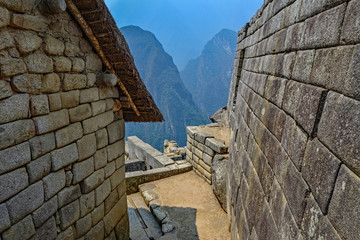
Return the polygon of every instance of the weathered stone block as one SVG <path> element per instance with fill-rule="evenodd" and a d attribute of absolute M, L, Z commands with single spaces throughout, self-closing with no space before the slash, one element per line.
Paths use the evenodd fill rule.
<path fill-rule="evenodd" d="M 5 149 L 1 151 L 0 152 L 0 174 L 7 172 L 22 166 L 30 162 L 31 158 L 30 150 L 30 146 L 28 142 L 23 143 L 10 148 Z"/>
<path fill-rule="evenodd" d="M 69 144 L 70 143 L 81 138 L 82 138 L 83 134 L 82 126 L 81 123 L 78 122 L 70 125 L 55 132 L 57 147 L 59 148 Z"/>
<path fill-rule="evenodd" d="M 266 201 L 264 201 L 264 203 L 261 209 L 260 214 L 259 220 L 256 224 L 256 225 L 255 229 L 259 239 L 280 239 L 280 237 L 273 217 L 271 213 L 270 207 Z"/>
<path fill-rule="evenodd" d="M 55 57 L 53 58 L 54 64 L 54 68 L 55 72 L 70 72 L 72 67 L 72 64 L 70 59 L 65 57 L 59 56 L 61 57 Z"/>
<path fill-rule="evenodd" d="M 103 202 L 104 202 L 106 198 L 107 198 L 111 191 L 111 187 L 110 180 L 108 179 L 106 179 L 100 186 L 95 189 L 95 194 L 96 206 L 98 206 Z"/>
<path fill-rule="evenodd" d="M 63 108 L 63 110 L 52 112 L 50 114 L 33 118 L 34 124 L 35 122 L 36 132 L 38 134 L 42 134 L 57 130 L 58 129 L 66 126 L 69 125 L 69 115 L 67 110 Z"/>
<path fill-rule="evenodd" d="M 283 108 L 294 117 L 295 120 L 306 130 L 309 135 L 312 134 L 314 127 L 320 102 L 321 102 L 323 97 L 326 90 L 324 89 L 292 81 L 290 81 L 286 87 L 285 93 L 283 101 Z"/>
<path fill-rule="evenodd" d="M 73 166 L 73 172 L 74 176 L 73 180 L 73 184 L 77 183 L 81 181 L 90 175 L 94 172 L 94 158 L 92 157 L 88 159 L 78 163 L 75 163 Z"/>
<path fill-rule="evenodd" d="M 90 117 L 91 117 L 92 114 L 90 105 L 88 104 L 83 104 L 71 109 L 69 109 L 70 121 L 71 122 L 76 122 L 81 121 Z"/>
<path fill-rule="evenodd" d="M 88 81 L 87 82 L 87 86 L 89 87 L 93 87 L 95 85 L 96 81 L 96 74 L 94 73 L 88 73 L 87 76 Z"/>
<path fill-rule="evenodd" d="M 77 145 L 79 153 L 79 160 L 82 160 L 87 158 L 93 155 L 96 151 L 96 140 L 95 133 L 84 136 L 82 139 L 81 139 L 77 141 Z"/>
<path fill-rule="evenodd" d="M 65 187 L 65 172 L 62 168 L 62 170 L 50 174 L 43 178 L 44 190 L 45 196 L 45 200 L 48 200 Z"/>
<path fill-rule="evenodd" d="M 356 227 L 360 224 L 360 216 L 358 207 L 360 203 L 360 178 L 344 165 L 342 165 L 339 172 L 334 191 L 329 207 L 328 217 L 331 222 L 343 240 L 344 239 L 356 239 L 360 234 L 360 229 Z M 339 211 L 341 211 L 342 215 L 338 215 Z"/>
<path fill-rule="evenodd" d="M 20 92 L 35 94 L 40 93 L 41 89 L 41 75 L 35 74 L 26 74 L 28 73 L 20 75 L 14 77 L 12 81 L 12 85 L 15 91 Z"/>
<path fill-rule="evenodd" d="M 61 109 L 61 98 L 60 93 L 56 93 L 52 94 L 49 94 L 48 97 L 49 101 L 49 105 L 50 111 L 56 111 Z"/>
<path fill-rule="evenodd" d="M 83 193 L 88 193 L 93 190 L 101 184 L 104 180 L 104 169 L 101 169 L 96 171 L 82 182 L 80 183 L 82 190 Z"/>
<path fill-rule="evenodd" d="M 341 4 L 345 0 L 316 0 L 318 1 L 312 0 L 303 0 L 302 2 L 302 6 L 300 12 L 300 20 L 303 20 L 310 17 L 322 12 L 326 11 L 326 10 Z"/>
<path fill-rule="evenodd" d="M 104 169 L 105 173 L 105 178 L 107 178 L 113 174 L 116 169 L 116 165 L 114 160 L 113 162 L 108 163 L 105 167 Z"/>
<path fill-rule="evenodd" d="M 35 159 L 55 149 L 55 137 L 54 133 L 50 133 L 44 135 L 35 137 L 29 140 L 31 149 L 32 159 Z"/>
<path fill-rule="evenodd" d="M 277 105 L 279 107 L 281 107 L 282 103 L 282 101 L 285 89 L 286 81 L 287 83 L 286 79 L 279 78 L 273 77 L 269 77 L 266 85 L 265 92 L 264 96 L 270 101 Z"/>
<path fill-rule="evenodd" d="M 299 81 L 304 82 L 308 82 L 310 78 L 312 68 L 315 55 L 315 50 L 304 50 L 306 51 L 301 51 L 297 52 L 294 68 L 292 74 L 292 78 Z"/>
<path fill-rule="evenodd" d="M 71 108 L 75 107 L 79 105 L 79 99 L 80 91 L 78 90 L 75 90 L 67 92 L 62 92 L 60 93 L 62 105 L 62 108 Z"/>
<path fill-rule="evenodd" d="M 12 37 L 8 31 L 6 30 L 1 30 L 0 33 L 0 50 L 6 49 L 9 48 L 14 47 L 14 42 Z M 10 71 L 12 70 L 8 69 L 6 70 L 10 70 Z M 15 60 L 14 58 L 13 60 Z"/>
<path fill-rule="evenodd" d="M 80 72 L 84 71 L 85 65 L 85 61 L 80 58 L 73 58 L 72 61 L 72 72 L 76 72 L 80 73 Z"/>
<path fill-rule="evenodd" d="M 112 111 L 108 111 L 99 115 L 83 121 L 83 125 L 84 133 L 86 134 L 94 132 L 100 129 L 105 127 L 114 121 L 114 114 Z"/>
<path fill-rule="evenodd" d="M 30 107 L 31 115 L 33 116 L 37 116 L 47 114 L 49 113 L 49 108 L 48 99 L 47 95 L 34 95 L 36 96 L 31 96 L 30 101 Z"/>
<path fill-rule="evenodd" d="M 29 185 L 28 180 L 28 176 L 25 168 L 21 168 L 14 171 L 4 174 L 0 176 L 0 201 L 2 202 L 12 196 L 19 192 Z"/>
<path fill-rule="evenodd" d="M 71 186 L 73 178 L 73 174 L 72 171 L 68 170 L 65 172 L 65 180 L 66 178 L 65 183 L 66 187 L 67 187 Z"/>
<path fill-rule="evenodd" d="M 28 117 L 29 101 L 29 95 L 27 94 L 17 94 L 4 100 L 0 102 L 0 112 L 5 113 L 0 115 L 0 124 L 6 123 L 12 121 Z"/>
<path fill-rule="evenodd" d="M 30 12 L 32 9 L 35 3 L 35 0 L 31 0 L 23 2 L 24 1 L 16 0 L 3 0 L 2 3 L 2 5 L 6 7 L 8 9 L 12 10 L 16 12 L 22 12 L 20 13 Z"/>
<path fill-rule="evenodd" d="M 348 5 L 345 16 L 341 33 L 341 42 L 344 43 L 358 43 L 360 40 L 360 22 L 359 18 L 360 4 L 357 0 L 351 0 Z"/>
<path fill-rule="evenodd" d="M 104 237 L 104 233 L 105 233 L 104 229 L 104 225 L 103 221 L 101 221 L 88 232 L 85 236 L 85 240 L 98 239 L 103 239 Z M 126 238 L 118 238 L 121 239 L 128 239 Z"/>
<path fill-rule="evenodd" d="M 12 58 L 6 58 L 0 60 L 0 68 L 1 76 L 4 77 L 9 77 L 20 74 L 25 73 L 27 69 L 25 64 L 23 60 L 22 59 Z"/>
<path fill-rule="evenodd" d="M 110 145 L 108 145 L 107 150 L 108 160 L 109 162 L 114 160 L 119 157 L 123 154 L 124 154 L 125 150 L 125 142 L 126 141 L 122 140 Z"/>
<path fill-rule="evenodd" d="M 2 234 L 2 238 L 5 240 L 20 239 L 28 239 L 32 237 L 35 233 L 35 228 L 32 219 L 33 218 L 29 215 L 21 221 L 14 225 L 8 230 L 6 231 Z"/>
<path fill-rule="evenodd" d="M 205 140 L 208 138 L 213 138 L 213 136 L 209 134 L 201 132 L 196 132 L 195 135 L 195 140 L 203 144 L 205 144 Z"/>
<path fill-rule="evenodd" d="M 217 139 L 211 138 L 207 138 L 206 141 L 205 145 L 209 147 L 213 150 L 218 153 L 223 154 L 221 153 L 226 153 L 228 149 L 224 143 Z"/>
<path fill-rule="evenodd" d="M 359 66 L 360 58 L 360 46 L 358 45 L 354 48 L 354 53 L 352 57 L 349 69 L 349 73 L 344 85 L 351 86 L 349 87 L 345 87 L 345 88 L 344 92 L 348 95 L 353 96 L 355 99 L 360 100 L 360 91 L 359 82 L 358 80 L 360 76 Z"/>
<path fill-rule="evenodd" d="M 61 230 L 65 230 L 66 228 L 70 226 L 78 220 L 80 216 L 80 211 L 79 204 L 78 200 L 77 200 L 73 202 L 64 207 L 59 210 L 60 222 L 60 226 Z"/>
<path fill-rule="evenodd" d="M 74 230 L 76 230 L 72 227 L 68 227 L 67 229 L 59 233 L 56 239 L 59 240 L 75 239 L 75 235 Z"/>
<path fill-rule="evenodd" d="M 113 98 L 119 98 L 119 92 L 117 88 L 115 87 L 109 87 L 105 88 L 100 88 L 99 91 L 99 95 L 100 99 Z"/>
<path fill-rule="evenodd" d="M 89 214 L 84 217 L 80 219 L 75 223 L 76 235 L 78 238 L 84 235 L 91 229 L 92 223 L 91 214 Z"/>
<path fill-rule="evenodd" d="M 112 109 L 113 109 L 114 105 L 114 100 L 112 99 L 105 99 L 106 103 L 106 111 L 108 111 Z"/>
<path fill-rule="evenodd" d="M 94 154 L 94 158 L 95 170 L 97 170 L 106 166 L 107 162 L 107 153 L 106 148 L 102 148 L 104 149 L 99 150 Z"/>
<path fill-rule="evenodd" d="M 106 101 L 104 100 L 100 100 L 102 101 L 92 102 L 91 105 L 92 111 L 92 115 L 95 116 L 106 111 Z"/>
<path fill-rule="evenodd" d="M 63 90 L 67 91 L 77 89 L 81 89 L 86 87 L 87 80 L 86 75 L 82 74 L 65 74 L 63 82 Z"/>
<path fill-rule="evenodd" d="M 68 165 L 78 160 L 79 158 L 78 150 L 76 144 L 74 143 L 72 144 L 67 146 L 60 149 L 54 150 L 56 151 L 51 152 L 52 170 L 55 171 L 56 171 L 67 166 Z"/>
<path fill-rule="evenodd" d="M 124 215 L 126 213 L 127 205 L 126 195 L 123 195 L 121 198 L 108 214 L 104 217 L 103 222 L 104 220 L 105 230 L 106 234 L 110 234 L 110 233 L 118 223 Z"/>
<path fill-rule="evenodd" d="M 271 212 L 277 226 L 280 230 L 282 222 L 282 218 L 284 214 L 285 209 L 287 206 L 287 202 L 285 196 L 281 187 L 275 177 L 272 186 L 272 190 L 269 199 L 270 199 L 269 203 Z"/>
<path fill-rule="evenodd" d="M 14 36 L 16 47 L 17 45 L 17 48 L 21 54 L 26 54 L 34 51 L 40 48 L 42 43 L 42 39 L 35 34 L 30 31 L 17 31 Z"/>
<path fill-rule="evenodd" d="M 300 48 L 314 48 L 331 46 L 335 45 L 339 43 L 339 38 L 341 29 L 341 25 L 343 20 L 346 8 L 346 3 L 339 6 L 321 13 L 320 14 L 305 21 L 304 32 L 300 45 Z"/>
<path fill-rule="evenodd" d="M 93 210 L 91 214 L 92 216 L 92 224 L 93 226 L 97 224 L 98 222 L 102 220 L 105 214 L 104 213 L 104 203 L 102 204 Z"/>
<path fill-rule="evenodd" d="M 46 93 L 52 93 L 59 92 L 60 90 L 60 84 L 61 84 L 59 75 L 55 73 L 51 73 L 43 76 L 42 82 L 41 85 L 41 92 Z"/>
<path fill-rule="evenodd" d="M 90 212 L 95 208 L 95 191 L 93 191 L 87 194 L 83 194 L 80 198 L 79 200 L 80 206 L 80 217 L 83 217 Z"/>
<path fill-rule="evenodd" d="M 80 49 L 78 45 L 73 44 L 69 42 L 65 42 L 65 53 L 64 51 L 65 56 L 71 57 L 76 56 L 78 56 L 80 53 Z"/>
<path fill-rule="evenodd" d="M 107 131 L 106 129 L 103 129 L 96 131 L 96 136 L 97 148 L 99 149 L 104 147 L 108 145 L 108 136 Z"/>
<path fill-rule="evenodd" d="M 5 204 L 1 204 L 0 207 L 0 232 L 2 232 L 7 229 L 11 226 L 11 224 L 9 216 L 8 211 Z"/>
<path fill-rule="evenodd" d="M 98 55 L 94 54 L 90 54 L 86 55 L 86 66 L 87 70 L 94 71 L 94 72 L 98 72 L 102 70 L 102 61 L 100 59 Z"/>
<path fill-rule="evenodd" d="M 50 36 L 47 36 L 44 41 L 44 49 L 45 53 L 49 54 L 50 55 L 62 55 L 64 51 L 65 47 L 64 43 L 60 40 L 54 38 Z"/>
<path fill-rule="evenodd" d="M 6 8 L 0 7 L 0 28 L 8 26 L 10 23 L 10 14 L 8 10 Z"/>
<path fill-rule="evenodd" d="M 30 120 L 20 120 L 18 121 L 2 125 L 0 125 L 0 149 L 5 149 L 3 148 L 9 147 L 27 140 L 34 136 L 35 134 L 35 130 L 33 122 Z"/>
<path fill-rule="evenodd" d="M 111 144 L 119 140 L 124 138 L 125 136 L 125 124 L 124 120 L 119 120 L 121 121 L 117 121 L 107 126 L 108 135 L 109 137 L 109 143 Z"/>
<path fill-rule="evenodd" d="M 11 96 L 13 95 L 13 92 L 11 88 L 10 83 L 6 81 L 0 80 L 0 100 Z"/>
<path fill-rule="evenodd" d="M 58 205 L 57 196 L 53 197 L 53 198 L 46 202 L 32 214 L 35 226 L 37 228 L 43 225 L 49 218 L 55 214 L 58 208 Z"/>
<path fill-rule="evenodd" d="M 45 223 L 40 228 L 36 229 L 36 233 L 34 237 L 34 239 L 43 240 L 51 239 L 55 239 L 57 236 L 56 222 L 54 217 L 52 217 Z"/>
<path fill-rule="evenodd" d="M 89 89 L 85 89 L 80 91 L 80 103 L 85 103 L 98 101 L 99 99 L 99 92 L 98 88 L 91 88 Z"/>
<path fill-rule="evenodd" d="M 360 134 L 359 130 L 360 126 L 360 103 L 354 100 L 333 92 L 330 92 L 327 97 L 322 117 L 319 124 L 318 133 L 319 139 L 347 165 L 351 169 L 356 173 L 360 175 Z"/>
<path fill-rule="evenodd" d="M 78 185 L 75 185 L 65 188 L 58 193 L 58 207 L 60 208 L 70 203 L 79 198 L 80 198 L 81 194 L 80 186 Z"/>
<path fill-rule="evenodd" d="M 33 183 L 41 179 L 45 176 L 49 174 L 51 169 L 51 165 L 50 154 L 47 154 L 37 159 L 32 161 L 26 166 L 29 176 L 30 183 Z"/>
<path fill-rule="evenodd" d="M 13 224 L 17 222 L 27 215 L 34 211 L 44 203 L 44 194 L 43 183 L 40 181 L 32 185 L 31 185 L 5 203 L 7 207 L 9 213 L 10 219 Z"/>
<path fill-rule="evenodd" d="M 25 62 L 26 65 L 30 73 L 49 73 L 53 71 L 53 63 L 52 59 L 44 54 L 39 53 L 36 53 L 29 55 L 24 58 Z"/>

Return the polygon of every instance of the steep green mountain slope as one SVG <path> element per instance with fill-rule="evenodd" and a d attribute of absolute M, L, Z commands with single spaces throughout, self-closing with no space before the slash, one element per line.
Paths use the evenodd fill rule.
<path fill-rule="evenodd" d="M 208 116 L 212 115 L 217 110 L 223 107 L 227 104 L 229 87 L 230 87 L 231 77 L 236 46 L 237 35 L 234 31 L 223 29 L 210 40 L 205 46 L 201 54 L 198 58 L 189 61 L 185 68 L 181 73 L 181 77 L 185 85 L 192 95 L 193 99 L 203 112 Z"/>
<path fill-rule="evenodd" d="M 179 71 L 173 62 L 172 57 L 165 52 L 161 44 L 152 33 L 135 26 L 122 27 L 121 30 L 125 37 L 132 53 L 134 57 L 137 68 L 144 82 L 164 116 L 166 122 L 160 123 L 127 123 L 126 128 L 127 136 L 135 135 L 156 148 L 162 150 L 164 139 L 176 140 L 180 146 L 186 146 L 186 126 L 205 124 L 209 122 L 208 118 L 202 113 L 193 101 L 190 93 L 185 87 L 180 77 Z"/>

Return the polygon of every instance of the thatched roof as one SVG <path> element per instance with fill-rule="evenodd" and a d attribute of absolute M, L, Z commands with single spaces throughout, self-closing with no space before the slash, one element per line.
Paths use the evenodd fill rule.
<path fill-rule="evenodd" d="M 126 41 L 116 24 L 111 14 L 103 0 L 66 0 L 68 8 L 72 14 L 79 23 L 95 49 L 103 61 L 105 65 L 110 71 L 118 76 L 118 83 L 121 95 L 120 99 L 125 121 L 136 122 L 155 122 L 164 120 L 161 113 L 140 77 L 135 65 L 134 60 Z"/>

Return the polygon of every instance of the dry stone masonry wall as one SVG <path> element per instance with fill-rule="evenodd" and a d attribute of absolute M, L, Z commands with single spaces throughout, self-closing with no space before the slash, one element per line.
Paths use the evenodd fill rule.
<path fill-rule="evenodd" d="M 124 122 L 121 111 L 113 113 L 114 98 L 120 97 L 117 88 L 98 88 L 95 83 L 97 74 L 103 73 L 102 62 L 93 50 L 77 24 L 67 12 L 53 15 L 42 15 L 34 5 L 37 1 L 14 1 L 0 0 L 0 168 L 0 231 L 1 239 L 98 239 L 109 238 L 128 239 L 128 227 L 124 158 Z"/>
<path fill-rule="evenodd" d="M 360 146 L 360 0 L 265 0 L 264 5 L 244 28 L 239 31 L 236 55 L 228 106 L 229 120 L 233 135 L 231 140 L 228 181 L 228 209 L 231 219 L 232 239 L 360 239 Z"/>

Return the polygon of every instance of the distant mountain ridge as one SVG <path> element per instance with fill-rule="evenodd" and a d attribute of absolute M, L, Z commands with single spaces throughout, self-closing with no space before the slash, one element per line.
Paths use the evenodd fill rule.
<path fill-rule="evenodd" d="M 166 53 L 161 44 L 151 32 L 142 29 L 136 26 L 127 26 L 120 29 L 125 37 L 127 42 L 134 57 L 135 64 L 145 84 L 165 118 L 165 122 L 161 123 L 127 123 L 126 132 L 127 136 L 135 135 L 159 150 L 162 150 L 164 139 L 176 140 L 180 146 L 186 146 L 186 126 L 193 125 L 199 125 L 208 123 L 209 119 L 204 115 L 193 101 L 192 96 L 183 83 L 178 70 L 173 61 L 172 57 Z"/>
<path fill-rule="evenodd" d="M 205 114 L 209 116 L 216 112 L 219 109 L 227 105 L 228 97 L 228 93 L 230 85 L 234 58 L 236 49 L 237 33 L 231 30 L 223 29 L 212 38 L 205 46 L 200 56 L 194 60 L 190 60 L 183 71 L 181 71 L 181 77 L 186 87 L 192 95 L 194 101 Z"/>

